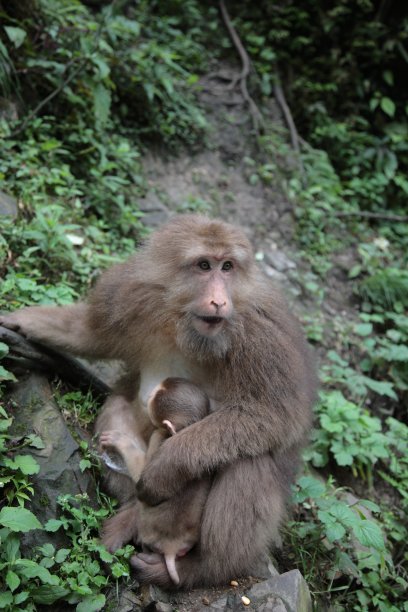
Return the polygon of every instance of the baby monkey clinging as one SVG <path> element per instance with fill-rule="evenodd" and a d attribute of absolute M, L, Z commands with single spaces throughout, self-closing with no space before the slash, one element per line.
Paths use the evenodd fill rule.
<path fill-rule="evenodd" d="M 199 540 L 202 513 L 210 487 L 209 478 L 198 481 L 192 481 L 179 494 L 157 506 L 150 506 L 138 501 L 137 520 L 135 527 L 135 539 L 153 552 L 163 555 L 169 575 L 175 584 L 179 584 L 179 577 L 176 566 L 176 559 L 185 556 Z M 148 412 L 155 429 L 151 436 L 145 457 L 146 464 L 169 435 L 174 435 L 182 429 L 204 418 L 210 411 L 209 397 L 195 385 L 184 378 L 167 378 L 154 389 L 148 402 Z M 103 448 L 110 447 L 120 453 L 133 480 L 137 481 L 143 468 L 140 459 L 140 449 L 134 445 L 129 437 L 119 432 L 107 431 L 100 434 L 100 443 Z M 129 507 L 129 520 L 134 520 L 134 508 Z M 119 523 L 126 524 L 126 520 Z"/>

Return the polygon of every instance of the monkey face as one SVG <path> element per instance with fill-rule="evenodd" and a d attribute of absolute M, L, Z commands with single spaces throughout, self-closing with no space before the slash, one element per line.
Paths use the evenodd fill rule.
<path fill-rule="evenodd" d="M 196 286 L 196 297 L 192 305 L 192 311 L 193 317 L 192 321 L 194 329 L 201 335 L 211 338 L 220 333 L 228 320 L 233 315 L 232 287 L 236 273 L 234 260 L 226 256 L 220 258 L 212 256 L 203 256 L 196 259 L 191 268 L 192 277 Z"/>
<path fill-rule="evenodd" d="M 176 217 L 151 238 L 149 250 L 154 261 L 154 270 L 160 278 L 160 285 L 164 279 L 171 279 L 170 283 L 166 283 L 165 301 L 173 315 L 173 320 L 178 321 L 178 332 L 191 335 L 187 342 L 193 346 L 196 342 L 206 347 L 208 340 L 215 340 L 216 353 L 220 352 L 217 339 L 226 335 L 240 305 L 251 303 L 247 298 L 253 291 L 252 283 L 254 264 L 251 246 L 242 231 L 226 223 L 214 221 L 195 215 L 183 216 L 182 222 Z M 220 341 L 222 353 L 225 348 L 225 339 Z"/>

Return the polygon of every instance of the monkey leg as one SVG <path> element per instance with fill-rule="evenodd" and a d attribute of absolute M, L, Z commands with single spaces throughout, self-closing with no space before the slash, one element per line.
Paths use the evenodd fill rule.
<path fill-rule="evenodd" d="M 199 545 L 190 553 L 176 561 L 177 570 L 180 577 L 180 586 L 190 588 L 200 585 L 213 585 L 226 582 L 233 578 L 256 573 L 259 562 L 273 543 L 279 541 L 278 529 L 285 511 L 285 499 L 288 493 L 288 482 L 285 483 L 280 468 L 269 454 L 258 457 L 238 460 L 218 473 L 214 479 L 203 513 Z M 170 588 L 172 584 L 164 563 L 160 558 L 146 560 L 142 554 L 132 557 L 131 562 L 140 581 L 158 584 Z"/>
<path fill-rule="evenodd" d="M 135 497 L 119 509 L 118 513 L 105 521 L 102 528 L 101 537 L 101 541 L 110 552 L 114 552 L 128 542 L 133 541 L 136 543 L 138 531 L 138 501 Z"/>
<path fill-rule="evenodd" d="M 115 472 L 107 467 L 104 473 L 104 482 L 109 493 L 117 497 L 120 503 L 126 503 L 135 493 L 135 484 L 144 466 L 146 445 L 141 434 L 134 402 L 124 395 L 112 395 L 107 399 L 102 410 L 97 419 L 94 432 L 98 435 L 107 432 L 115 432 L 117 438 L 131 439 L 133 449 L 130 454 L 125 454 L 124 459 L 130 475 Z M 99 451 L 106 449 L 103 444 L 99 444 Z M 106 440 L 106 436 L 102 436 L 102 441 Z"/>
<path fill-rule="evenodd" d="M 99 444 L 102 450 L 111 448 L 119 454 L 123 460 L 127 469 L 127 473 L 132 479 L 136 483 L 140 477 L 146 461 L 146 454 L 142 449 L 138 439 L 132 436 L 116 430 L 109 430 L 101 433 L 99 437 Z M 113 466 L 108 463 L 108 468 Z"/>

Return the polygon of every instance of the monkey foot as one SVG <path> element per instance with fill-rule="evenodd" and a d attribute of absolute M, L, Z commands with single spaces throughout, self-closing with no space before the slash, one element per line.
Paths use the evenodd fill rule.
<path fill-rule="evenodd" d="M 168 573 L 163 556 L 153 553 L 140 553 L 131 557 L 130 564 L 135 571 L 136 577 L 141 583 L 146 584 L 156 584 L 156 585 L 169 588 L 175 586 Z"/>

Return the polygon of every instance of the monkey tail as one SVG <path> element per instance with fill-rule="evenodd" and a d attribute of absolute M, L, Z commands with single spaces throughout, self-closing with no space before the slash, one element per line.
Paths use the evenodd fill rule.
<path fill-rule="evenodd" d="M 167 569 L 170 576 L 173 582 L 177 585 L 180 583 L 180 579 L 176 568 L 175 559 L 176 558 L 174 554 L 165 554 L 164 556 Z"/>

